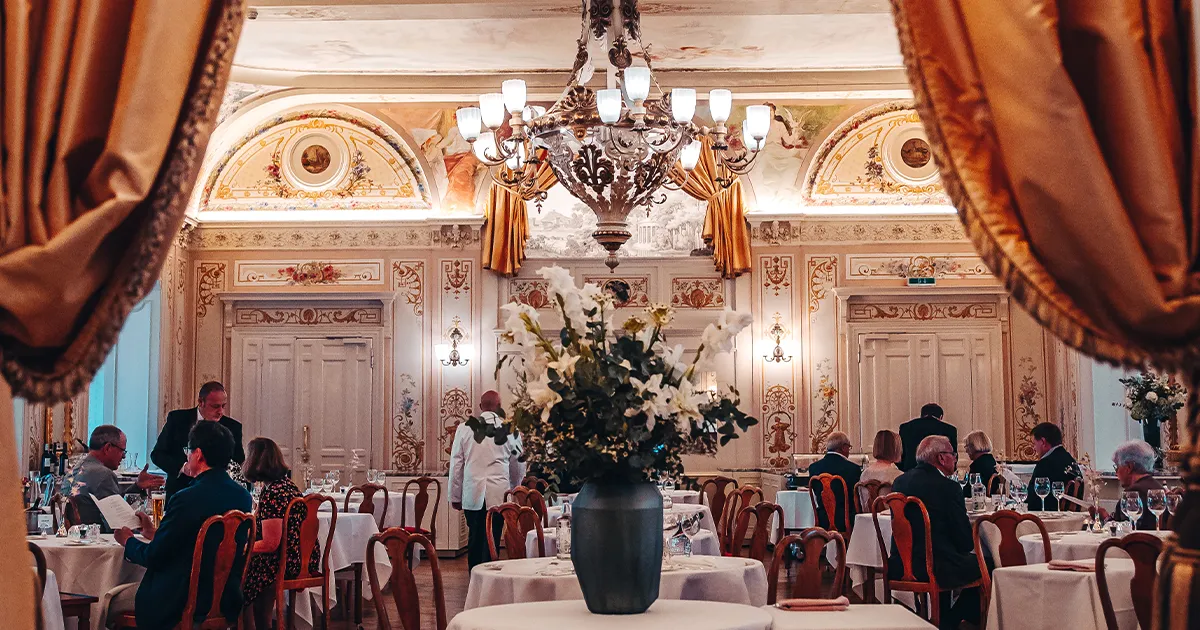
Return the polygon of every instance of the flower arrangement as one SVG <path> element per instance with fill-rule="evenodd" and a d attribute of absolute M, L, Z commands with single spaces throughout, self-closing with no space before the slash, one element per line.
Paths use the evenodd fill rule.
<path fill-rule="evenodd" d="M 1113 404 L 1128 409 L 1133 420 L 1143 423 L 1159 424 L 1173 418 L 1177 411 L 1183 407 L 1187 394 L 1186 388 L 1181 385 L 1152 372 L 1143 373 L 1119 379 L 1120 383 L 1125 386 L 1126 396 L 1123 402 Z"/>
<path fill-rule="evenodd" d="M 668 349 L 663 331 L 674 315 L 670 306 L 650 305 L 643 315 L 631 317 L 618 328 L 612 324 L 613 305 L 627 300 L 622 283 L 614 283 L 609 293 L 592 283 L 577 287 L 569 272 L 556 266 L 538 272 L 548 281 L 548 297 L 564 321 L 560 331 L 543 330 L 537 310 L 520 303 L 506 304 L 501 341 L 516 352 L 499 361 L 498 376 L 507 364 L 515 376 L 511 399 L 496 419 L 469 418 L 467 422 L 478 442 L 489 437 L 502 444 L 512 432 L 520 432 L 526 460 L 543 464 L 558 483 L 581 483 L 592 480 L 642 482 L 664 475 L 681 476 L 683 454 L 710 454 L 758 421 L 740 410 L 737 391 L 724 386 L 713 392 L 699 387 L 699 375 L 715 369 L 715 357 L 731 350 L 734 337 L 751 323 L 752 315 L 726 311 L 704 330 L 695 358 L 685 363 L 681 344 Z"/>
<path fill-rule="evenodd" d="M 289 284 L 305 286 L 323 284 L 334 284 L 343 276 L 342 271 L 331 264 L 314 261 L 279 269 L 278 273 L 287 279 Z"/>

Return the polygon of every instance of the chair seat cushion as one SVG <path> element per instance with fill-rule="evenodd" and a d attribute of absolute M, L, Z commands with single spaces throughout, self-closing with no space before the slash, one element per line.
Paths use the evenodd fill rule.
<path fill-rule="evenodd" d="M 133 612 L 125 612 L 118 615 L 116 619 L 111 623 L 109 627 L 117 630 L 126 629 L 136 629 L 137 627 L 136 618 Z"/>

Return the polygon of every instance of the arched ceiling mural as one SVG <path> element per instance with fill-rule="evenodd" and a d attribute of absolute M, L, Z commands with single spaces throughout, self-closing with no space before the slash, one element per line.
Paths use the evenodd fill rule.
<path fill-rule="evenodd" d="M 414 153 L 394 130 L 367 114 L 346 109 L 328 108 L 289 112 L 266 119 L 214 161 L 201 193 L 197 216 L 203 221 L 207 215 L 228 217 L 239 213 L 295 215 L 300 219 L 307 211 L 434 210 L 436 206 L 426 176 Z"/>

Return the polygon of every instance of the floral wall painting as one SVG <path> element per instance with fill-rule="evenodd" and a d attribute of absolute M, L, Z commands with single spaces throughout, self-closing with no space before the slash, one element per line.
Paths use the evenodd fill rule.
<path fill-rule="evenodd" d="M 1017 385 L 1017 416 L 1015 420 L 1015 442 L 1013 456 L 1020 460 L 1036 460 L 1036 454 L 1033 449 L 1030 434 L 1032 428 L 1043 421 L 1042 416 L 1039 412 L 1039 404 L 1044 398 L 1039 379 L 1037 365 L 1032 357 L 1022 356 L 1018 362 L 1019 383 Z"/>
<path fill-rule="evenodd" d="M 420 403 L 417 399 L 418 389 L 414 379 L 409 374 L 398 374 L 396 380 L 399 390 L 394 412 L 392 416 L 392 432 L 391 465 L 393 470 L 403 473 L 413 473 L 421 471 L 424 455 L 425 441 L 421 438 L 423 431 Z"/>
<path fill-rule="evenodd" d="M 817 380 L 813 397 L 815 404 L 815 422 L 811 435 L 811 452 L 819 453 L 824 450 L 826 439 L 839 427 L 837 403 L 837 398 L 839 391 L 836 384 L 832 359 L 825 358 L 815 363 L 815 374 Z"/>

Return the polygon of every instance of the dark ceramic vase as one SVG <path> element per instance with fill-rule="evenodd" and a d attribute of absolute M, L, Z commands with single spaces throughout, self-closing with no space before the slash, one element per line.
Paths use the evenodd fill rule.
<path fill-rule="evenodd" d="M 658 596 L 663 552 L 663 501 L 657 487 L 651 483 L 588 481 L 572 502 L 572 561 L 588 610 L 595 614 L 638 614 L 648 609 Z"/>

